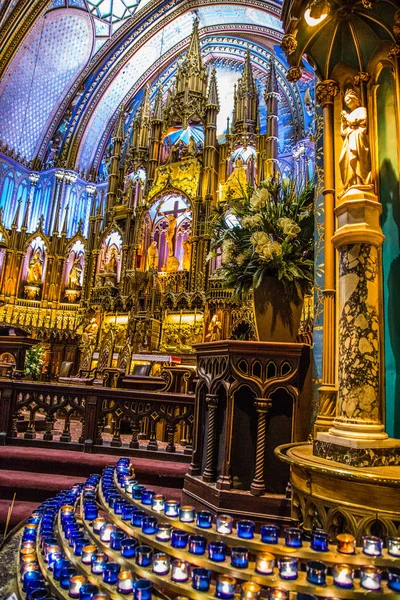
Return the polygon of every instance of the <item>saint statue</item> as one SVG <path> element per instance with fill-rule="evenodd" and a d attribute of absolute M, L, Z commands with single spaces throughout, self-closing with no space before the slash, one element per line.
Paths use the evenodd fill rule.
<path fill-rule="evenodd" d="M 217 341 L 221 339 L 222 333 L 222 324 L 220 320 L 218 319 L 218 315 L 214 314 L 208 326 L 208 330 L 206 335 L 205 338 L 206 341 Z"/>
<path fill-rule="evenodd" d="M 349 89 L 345 94 L 344 101 L 350 112 L 342 111 L 341 116 L 341 133 L 343 140 L 343 146 L 339 161 L 340 171 L 344 189 L 345 190 L 352 186 L 361 185 L 369 185 L 371 182 L 371 163 L 369 143 L 367 128 L 367 112 L 366 108 L 361 106 L 360 98 L 353 89 Z"/>
<path fill-rule="evenodd" d="M 192 245 L 191 236 L 188 236 L 187 238 L 182 241 L 182 244 L 184 252 L 183 256 L 182 265 L 183 270 L 187 270 L 188 271 L 190 270 L 191 262 L 191 257 Z"/>
<path fill-rule="evenodd" d="M 116 274 L 117 272 L 118 257 L 116 248 L 112 247 L 110 252 L 108 256 L 104 262 L 104 272 L 111 274 Z"/>
<path fill-rule="evenodd" d="M 157 269 L 158 263 L 158 252 L 157 243 L 154 239 L 150 245 L 147 252 L 146 270 L 153 269 Z"/>
<path fill-rule="evenodd" d="M 39 285 L 42 283 L 43 265 L 39 250 L 36 250 L 33 255 L 29 263 L 27 276 L 26 280 L 28 284 L 33 285 Z"/>
<path fill-rule="evenodd" d="M 92 344 L 96 342 L 97 335 L 98 329 L 98 325 L 96 320 L 97 319 L 93 317 L 88 325 L 86 326 L 82 335 L 82 342 Z"/>
<path fill-rule="evenodd" d="M 68 278 L 68 289 L 77 289 L 81 288 L 82 275 L 83 269 L 80 261 L 80 257 L 76 256 L 74 260 L 73 264 L 70 270 Z"/>
<path fill-rule="evenodd" d="M 177 221 L 177 217 L 176 217 L 172 214 L 168 214 L 170 215 L 167 215 L 168 224 L 166 232 L 166 237 L 168 249 L 169 256 L 173 256 L 174 254 L 174 244 L 175 230 Z"/>

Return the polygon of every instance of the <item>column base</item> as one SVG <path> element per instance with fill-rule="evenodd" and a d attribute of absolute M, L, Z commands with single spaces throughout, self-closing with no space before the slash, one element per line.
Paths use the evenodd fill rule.
<path fill-rule="evenodd" d="M 334 461 L 345 464 L 352 467 L 371 467 L 394 466 L 400 465 L 400 440 L 389 438 L 381 440 L 355 439 L 340 437 L 331 433 L 325 433 L 321 432 L 317 434 L 317 438 L 313 443 L 313 455 L 322 459 Z"/>

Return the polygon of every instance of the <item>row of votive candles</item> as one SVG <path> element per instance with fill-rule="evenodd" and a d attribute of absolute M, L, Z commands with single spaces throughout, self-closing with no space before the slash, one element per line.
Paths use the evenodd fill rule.
<path fill-rule="evenodd" d="M 167 517 L 178 518 L 181 522 L 188 523 L 196 522 L 197 527 L 208 529 L 212 527 L 213 519 L 212 513 L 205 511 L 196 512 L 194 506 L 181 506 L 177 500 L 166 500 L 164 496 L 158 494 L 142 485 L 138 484 L 137 480 L 127 475 L 123 475 L 120 470 L 118 478 L 126 493 L 131 494 L 134 499 L 140 500 L 142 504 L 150 506 L 154 511 L 163 512 Z M 117 515 L 121 514 L 123 519 L 129 519 L 134 510 L 118 493 L 111 493 L 107 499 Z M 375 536 L 365 535 L 362 539 L 362 551 L 369 556 L 381 556 L 383 548 L 383 540 Z M 329 552 L 329 538 L 327 533 L 318 529 L 310 533 L 310 549 L 319 552 Z M 347 534 L 340 534 L 337 538 L 337 551 L 347 554 L 354 554 L 356 550 L 356 541 L 353 535 Z M 290 527 L 284 530 L 285 545 L 298 548 L 303 546 L 303 533 L 300 528 Z M 275 525 L 261 525 L 260 530 L 261 541 L 270 544 L 277 544 L 279 540 L 279 527 Z M 239 520 L 236 525 L 236 533 L 238 537 L 245 539 L 253 539 L 255 532 L 255 523 L 250 520 Z M 233 532 L 234 520 L 230 515 L 221 514 L 216 517 L 216 531 L 221 534 L 229 535 Z M 392 556 L 400 557 L 400 537 L 387 537 L 387 545 L 388 553 Z"/>

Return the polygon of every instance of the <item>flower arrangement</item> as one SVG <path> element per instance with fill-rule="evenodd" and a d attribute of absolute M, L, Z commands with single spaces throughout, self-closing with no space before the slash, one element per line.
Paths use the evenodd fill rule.
<path fill-rule="evenodd" d="M 265 276 L 271 275 L 282 282 L 286 297 L 296 298 L 310 291 L 313 279 L 314 221 L 313 211 L 314 189 L 313 185 L 305 185 L 300 189 L 293 180 L 284 180 L 278 174 L 263 182 L 256 190 L 250 187 L 243 191 L 242 199 L 234 199 L 215 209 L 212 218 L 211 225 L 213 230 L 210 257 L 221 254 L 222 265 L 219 270 L 219 274 L 224 277 L 226 287 L 233 289 L 237 295 L 246 294 L 253 288 L 257 288 Z"/>
<path fill-rule="evenodd" d="M 42 371 L 42 367 L 44 363 L 44 352 L 43 348 L 39 345 L 29 348 L 26 353 L 24 369 L 26 374 L 30 375 L 33 379 L 38 379 Z"/>

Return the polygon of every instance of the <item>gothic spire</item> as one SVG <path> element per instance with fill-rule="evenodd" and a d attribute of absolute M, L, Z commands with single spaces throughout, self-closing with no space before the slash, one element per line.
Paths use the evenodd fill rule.
<path fill-rule="evenodd" d="M 160 123 L 163 119 L 163 97 L 162 88 L 159 84 L 158 89 L 156 95 L 155 101 L 152 118 L 152 121 L 160 121 Z"/>
<path fill-rule="evenodd" d="M 206 106 L 214 107 L 219 110 L 220 105 L 219 104 L 218 90 L 216 76 L 216 72 L 215 68 L 213 68 L 210 79 L 206 104 Z"/>
<path fill-rule="evenodd" d="M 198 25 L 199 27 L 199 20 L 196 18 L 193 23 L 193 27 L 190 39 L 188 52 L 187 53 L 183 65 L 183 69 L 193 72 L 198 73 L 202 70 L 203 66 L 200 47 Z"/>
<path fill-rule="evenodd" d="M 253 73 L 251 63 L 250 49 L 247 47 L 246 57 L 245 59 L 243 72 L 240 81 L 241 92 L 244 93 L 254 94 L 256 90 L 255 89 L 255 85 Z"/>
<path fill-rule="evenodd" d="M 21 206 L 22 200 L 23 199 L 19 198 L 17 203 L 17 207 L 14 218 L 12 223 L 12 227 L 13 229 L 17 229 L 18 227 L 20 210 Z"/>
<path fill-rule="evenodd" d="M 62 230 L 62 236 L 66 237 L 67 235 L 68 213 L 69 215 L 69 205 L 67 205 L 65 209 L 65 213 L 63 225 Z"/>
<path fill-rule="evenodd" d="M 21 229 L 23 229 L 26 231 L 28 227 L 29 217 L 29 210 L 31 202 L 29 198 L 26 204 L 26 206 L 23 221 Z"/>
<path fill-rule="evenodd" d="M 270 62 L 270 66 L 268 74 L 267 84 L 266 85 L 265 94 L 272 93 L 279 93 L 278 83 L 277 80 L 275 62 L 274 58 L 271 58 Z"/>
<path fill-rule="evenodd" d="M 124 130 L 125 114 L 124 105 L 121 105 L 116 128 L 115 133 L 115 138 L 113 139 L 123 142 L 124 140 Z"/>

